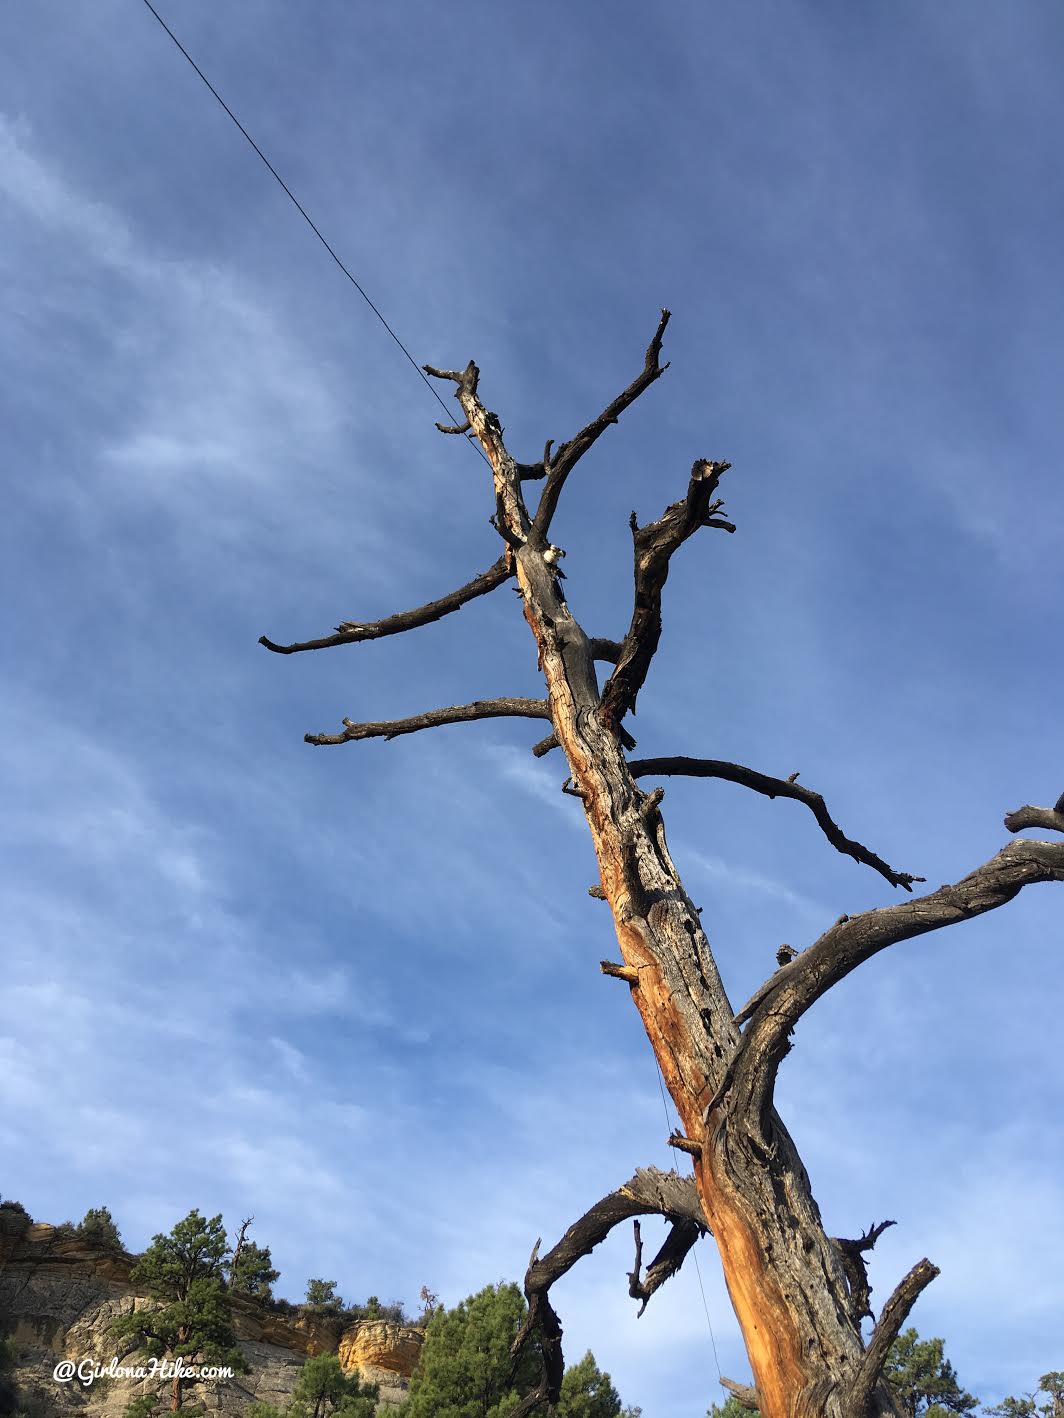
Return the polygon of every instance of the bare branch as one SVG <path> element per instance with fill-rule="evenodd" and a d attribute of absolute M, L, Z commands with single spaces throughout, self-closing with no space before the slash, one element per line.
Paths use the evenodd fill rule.
<path fill-rule="evenodd" d="M 315 746 L 334 745 L 374 738 L 382 738 L 389 741 L 399 736 L 447 724 L 499 717 L 516 717 L 542 719 L 550 719 L 548 701 L 519 698 L 500 698 L 434 710 L 402 720 L 367 723 L 357 723 L 349 719 L 343 719 L 344 731 L 337 735 L 305 735 L 304 741 Z"/>
<path fill-rule="evenodd" d="M 723 1081 L 707 1110 L 707 1115 L 720 1103 L 729 1088 L 738 1096 L 737 1106 L 745 1116 L 767 1118 L 778 1067 L 789 1046 L 787 1038 L 802 1015 L 838 981 L 888 946 L 986 913 L 1012 900 L 1026 885 L 1053 880 L 1064 881 L 1064 844 L 1018 838 L 960 881 L 915 899 L 841 919 L 793 961 L 772 974 L 736 1016 L 736 1023 L 749 1022 Z"/>
<path fill-rule="evenodd" d="M 376 639 L 406 631 L 436 621 L 461 608 L 464 604 L 495 589 L 514 575 L 512 559 L 505 553 L 486 571 L 453 592 L 413 610 L 397 613 L 374 623 L 341 622 L 333 635 L 312 641 L 282 645 L 273 642 L 263 635 L 258 642 L 274 653 L 289 654 Z"/>
<path fill-rule="evenodd" d="M 470 431 L 471 425 L 468 419 L 459 425 L 446 425 L 436 421 L 435 426 L 442 434 L 451 435 L 461 435 Z"/>
<path fill-rule="evenodd" d="M 478 386 L 480 371 L 472 359 L 464 370 L 442 370 L 427 364 L 422 366 L 423 370 L 432 377 L 457 384 L 462 392 L 471 394 L 475 396 Z"/>
<path fill-rule="evenodd" d="M 736 1398 L 740 1405 L 750 1411 L 760 1412 L 760 1403 L 756 1389 L 751 1385 L 742 1384 L 721 1375 L 719 1379 L 720 1385 Z"/>
<path fill-rule="evenodd" d="M 557 1402 L 563 1369 L 560 1349 L 561 1327 L 548 1299 L 549 1288 L 606 1237 L 617 1224 L 640 1215 L 661 1214 L 677 1225 L 685 1223 L 697 1233 L 690 1241 L 707 1232 L 694 1178 L 651 1167 L 638 1169 L 629 1181 L 599 1201 L 571 1226 L 557 1244 L 541 1259 L 537 1240 L 525 1277 L 524 1288 L 529 1308 L 510 1352 L 516 1357 L 531 1334 L 538 1329 L 545 1342 L 545 1378 L 519 1411 L 529 1413 L 542 1402 Z M 668 1277 L 664 1274 L 652 1288 L 656 1289 Z M 653 1265 L 663 1258 L 660 1252 Z"/>
<path fill-rule="evenodd" d="M 841 1255 L 850 1295 L 852 1314 L 858 1326 L 864 1317 L 873 1318 L 870 1306 L 871 1286 L 869 1282 L 864 1252 L 871 1250 L 882 1233 L 897 1223 L 892 1220 L 887 1220 L 877 1225 L 873 1225 L 862 1236 L 855 1240 L 832 1238 Z"/>
<path fill-rule="evenodd" d="M 674 1130 L 667 1139 L 667 1145 L 679 1150 L 683 1151 L 696 1158 L 700 1158 L 702 1151 L 702 1144 Z"/>
<path fill-rule="evenodd" d="M 846 837 L 831 817 L 821 794 L 796 784 L 797 773 L 785 780 L 769 776 L 743 766 L 725 761 L 684 757 L 680 756 L 629 761 L 629 769 L 633 777 L 678 775 L 720 779 L 741 785 L 770 798 L 783 797 L 803 803 L 810 809 L 828 840 L 837 850 L 872 868 L 896 887 L 901 886 L 910 892 L 913 883 L 926 879 L 894 870 L 876 854 L 857 842 Z"/>
<path fill-rule="evenodd" d="M 629 1295 L 642 1301 L 636 1317 L 641 1317 L 653 1293 L 678 1272 L 691 1249 L 704 1233 L 704 1226 L 693 1220 L 685 1218 L 673 1223 L 664 1243 L 646 1270 L 645 1278 L 641 1279 L 642 1247 L 640 1224 L 638 1220 L 633 1221 L 635 1248 L 634 1268 L 629 1274 Z"/>
<path fill-rule="evenodd" d="M 851 1388 L 851 1408 L 855 1418 L 863 1418 L 869 1411 L 872 1397 L 890 1350 L 919 1295 L 941 1271 L 925 1257 L 913 1267 L 898 1285 L 886 1303 L 872 1334 Z"/>
<path fill-rule="evenodd" d="M 662 631 L 661 605 L 663 588 L 668 576 L 671 556 L 700 527 L 715 524 L 734 532 L 734 525 L 711 521 L 710 514 L 720 506 L 710 501 L 729 463 L 700 459 L 693 464 L 686 498 L 670 506 L 658 520 L 640 528 L 633 512 L 630 524 L 633 533 L 635 560 L 635 596 L 632 618 L 613 673 L 603 690 L 600 710 L 607 723 L 618 727 L 625 714 L 635 709 L 637 695 L 644 682 Z"/>
<path fill-rule="evenodd" d="M 654 382 L 665 372 L 669 365 L 659 363 L 664 332 L 670 318 L 670 311 L 662 310 L 658 326 L 645 355 L 644 368 L 633 382 L 570 441 L 561 445 L 551 460 L 549 450 L 545 450 L 544 465 L 547 470 L 547 479 L 534 519 L 535 528 L 545 537 L 550 527 L 564 483 L 577 462 L 597 440 L 609 425 L 617 423 L 620 415 Z"/>
<path fill-rule="evenodd" d="M 542 1374 L 539 1384 L 530 1394 L 526 1395 L 512 1412 L 509 1418 L 523 1418 L 545 1405 L 552 1414 L 560 1397 L 564 1368 L 564 1358 L 561 1344 L 562 1330 L 559 1318 L 546 1293 L 537 1294 L 534 1304 L 530 1304 L 526 1318 L 511 1349 L 514 1371 L 522 1347 L 533 1330 L 539 1330 L 542 1361 Z"/>
<path fill-rule="evenodd" d="M 622 648 L 621 642 L 601 637 L 592 637 L 589 642 L 592 656 L 594 660 L 616 664 L 620 656 Z"/>
<path fill-rule="evenodd" d="M 1028 805 L 1006 814 L 1004 821 L 1006 828 L 1013 833 L 1032 827 L 1047 830 L 1064 832 L 1064 793 L 1052 809 Z"/>
<path fill-rule="evenodd" d="M 622 979 L 632 986 L 639 985 L 639 974 L 637 968 L 606 960 L 600 960 L 600 969 L 603 974 L 610 977 Z"/>

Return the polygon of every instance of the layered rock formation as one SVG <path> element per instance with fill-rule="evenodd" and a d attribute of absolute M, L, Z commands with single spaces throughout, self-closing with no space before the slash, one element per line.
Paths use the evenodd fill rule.
<path fill-rule="evenodd" d="M 89 1418 L 118 1418 L 131 1400 L 155 1385 L 122 1378 L 59 1382 L 52 1376 L 57 1362 L 132 1363 L 109 1332 L 113 1319 L 151 1304 L 129 1279 L 135 1257 L 60 1234 L 50 1225 L 29 1225 L 16 1213 L 0 1213 L 0 1333 L 14 1338 L 18 1357 L 14 1377 L 29 1408 L 44 1417 L 76 1414 Z M 280 1313 L 252 1299 L 233 1296 L 233 1322 L 240 1346 L 252 1371 L 229 1380 L 196 1384 L 194 1401 L 213 1413 L 237 1416 L 258 1399 L 282 1408 L 289 1402 L 307 1356 L 337 1352 L 346 1373 L 358 1368 L 364 1379 L 381 1384 L 380 1413 L 392 1413 L 403 1401 L 418 1360 L 423 1337 L 419 1330 L 383 1321 L 364 1321 L 346 1328 L 339 1319 Z"/>

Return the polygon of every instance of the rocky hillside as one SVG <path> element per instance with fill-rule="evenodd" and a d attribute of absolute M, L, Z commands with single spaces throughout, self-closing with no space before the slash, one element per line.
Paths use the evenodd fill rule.
<path fill-rule="evenodd" d="M 76 1380 L 58 1383 L 52 1372 L 60 1360 L 108 1362 L 126 1357 L 108 1330 L 114 1318 L 150 1304 L 129 1280 L 135 1258 L 127 1253 L 64 1236 L 47 1224 L 24 1225 L 25 1218 L 0 1211 L 0 1334 L 13 1335 L 18 1355 L 14 1378 L 34 1411 L 42 1415 L 82 1415 L 86 1418 L 118 1418 L 127 1404 L 145 1390 L 145 1384 L 125 1379 L 101 1379 L 87 1386 Z M 306 1357 L 322 1353 L 338 1353 L 345 1371 L 359 1369 L 364 1379 L 381 1384 L 380 1414 L 391 1414 L 403 1401 L 420 1354 L 422 1331 L 386 1321 L 366 1320 L 346 1327 L 341 1320 L 276 1312 L 254 1300 L 235 1296 L 233 1300 L 234 1327 L 252 1372 L 229 1380 L 197 1385 L 196 1400 L 213 1413 L 238 1415 L 257 1399 L 281 1406 L 289 1401 Z"/>

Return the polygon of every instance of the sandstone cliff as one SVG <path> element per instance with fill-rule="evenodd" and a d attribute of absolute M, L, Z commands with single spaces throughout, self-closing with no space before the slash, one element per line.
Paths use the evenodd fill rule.
<path fill-rule="evenodd" d="M 14 1337 L 18 1355 L 14 1377 L 24 1397 L 42 1418 L 78 1414 L 86 1418 L 119 1418 L 126 1405 L 148 1385 L 120 1378 L 91 1383 L 57 1382 L 52 1373 L 59 1360 L 94 1360 L 103 1365 L 126 1358 L 108 1330 L 114 1318 L 151 1304 L 129 1280 L 135 1257 L 57 1234 L 55 1227 L 43 1224 L 24 1226 L 9 1215 L 0 1234 L 0 1333 Z M 283 1406 L 289 1402 L 305 1358 L 322 1353 L 338 1353 L 345 1371 L 358 1368 L 364 1379 L 381 1384 L 380 1413 L 392 1413 L 403 1401 L 423 1344 L 421 1330 L 384 1321 L 364 1321 L 346 1328 L 341 1320 L 279 1313 L 252 1299 L 233 1297 L 234 1328 L 252 1372 L 230 1380 L 196 1385 L 195 1400 L 212 1413 L 239 1416 L 256 1399 Z"/>

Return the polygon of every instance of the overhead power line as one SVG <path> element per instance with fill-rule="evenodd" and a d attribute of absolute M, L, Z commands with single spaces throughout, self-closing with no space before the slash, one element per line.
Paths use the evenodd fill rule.
<path fill-rule="evenodd" d="M 379 320 L 446 415 L 449 423 L 453 421 L 453 415 L 408 349 L 377 306 L 285 182 L 264 152 L 162 17 L 150 0 L 143 0 L 144 4 L 251 147 L 338 267 Z M 482 450 L 475 444 L 470 445 L 488 462 Z"/>

